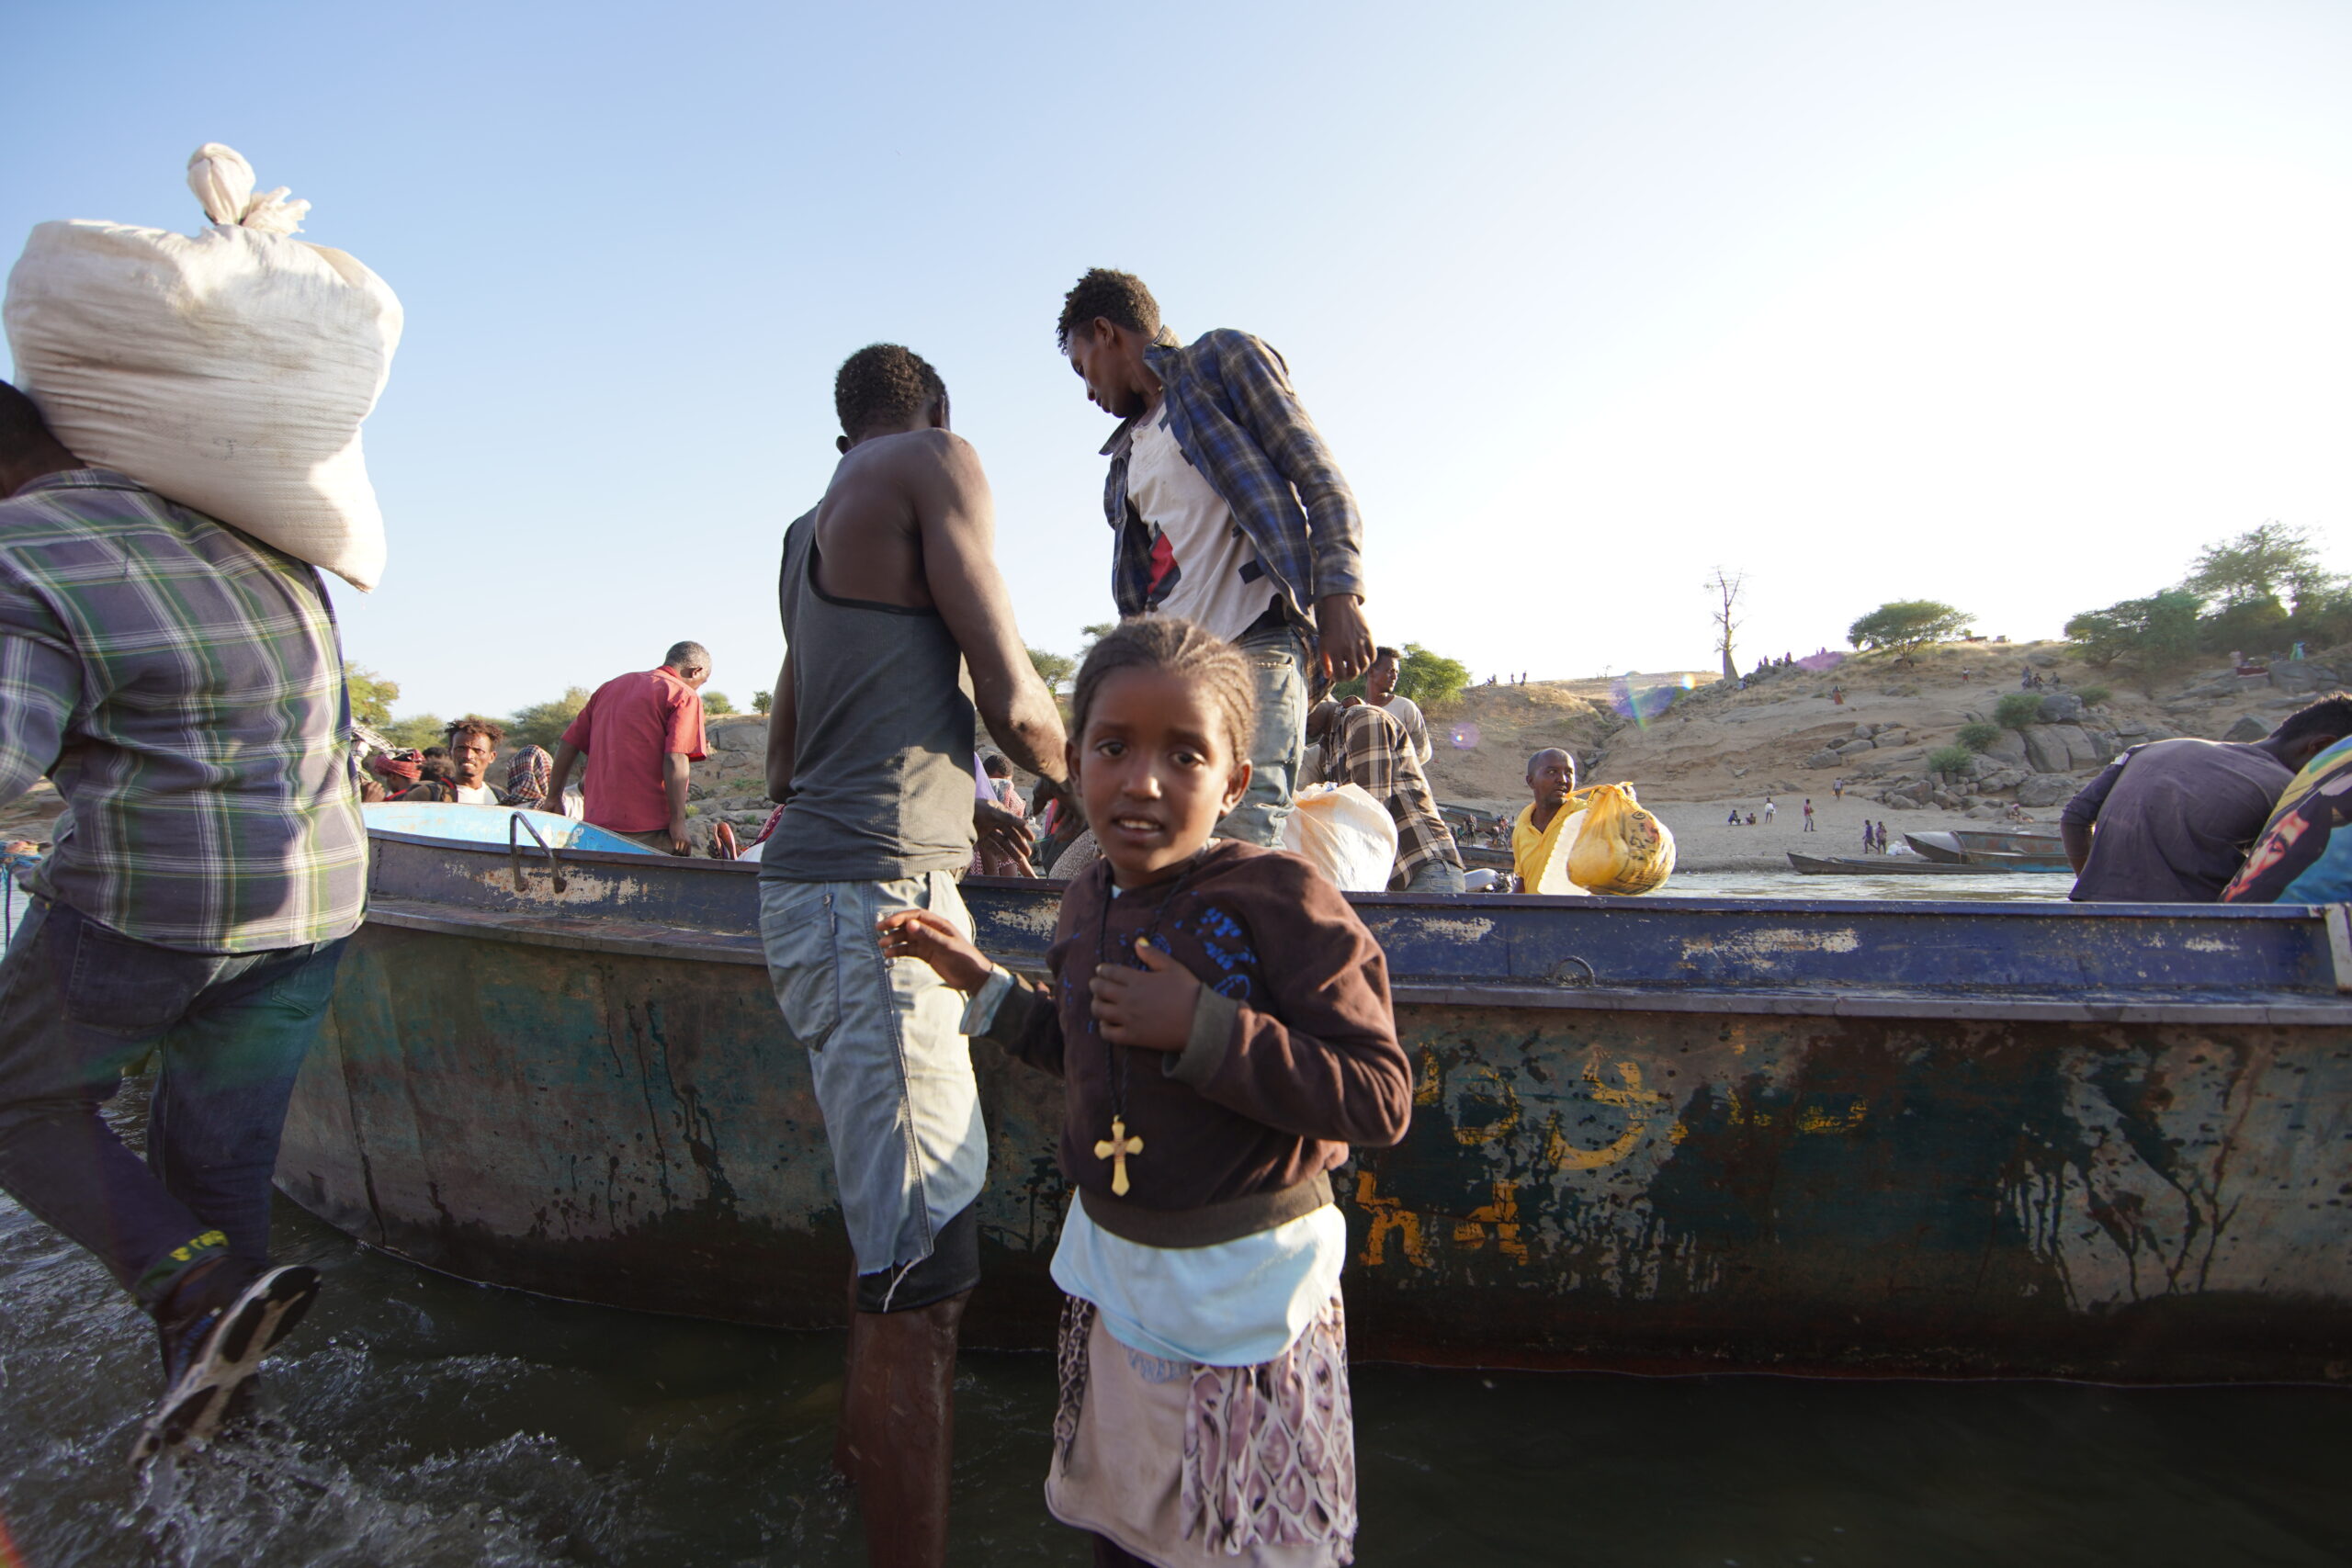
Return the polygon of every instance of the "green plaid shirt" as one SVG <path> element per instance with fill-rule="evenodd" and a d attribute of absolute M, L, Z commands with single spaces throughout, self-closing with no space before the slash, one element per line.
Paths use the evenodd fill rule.
<path fill-rule="evenodd" d="M 349 934 L 365 912 L 366 851 L 338 633 L 322 585 L 311 568 L 107 470 L 85 468 L 40 477 L 0 504 L 0 805 L 51 776 L 67 804 L 36 890 L 129 937 L 172 949 L 239 953 L 311 944 Z"/>

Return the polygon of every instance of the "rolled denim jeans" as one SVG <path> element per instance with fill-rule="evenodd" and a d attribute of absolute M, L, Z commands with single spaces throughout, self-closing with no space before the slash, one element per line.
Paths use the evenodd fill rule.
<path fill-rule="evenodd" d="M 1298 629 L 1283 626 L 1246 636 L 1234 643 L 1250 665 L 1258 709 L 1250 747 L 1251 780 L 1240 803 L 1218 823 L 1217 834 L 1266 848 L 1281 848 L 1283 825 L 1291 813 L 1304 758 L 1308 644 Z"/>

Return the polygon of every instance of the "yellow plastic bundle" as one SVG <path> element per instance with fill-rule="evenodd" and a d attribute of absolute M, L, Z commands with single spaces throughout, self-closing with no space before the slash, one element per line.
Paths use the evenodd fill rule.
<path fill-rule="evenodd" d="M 1567 879 L 1590 892 L 1608 895 L 1641 895 L 1663 886 L 1674 868 L 1676 853 L 1673 837 L 1664 824 L 1639 804 L 1632 784 L 1597 785 L 1577 793 L 1583 817 L 1566 857 Z"/>

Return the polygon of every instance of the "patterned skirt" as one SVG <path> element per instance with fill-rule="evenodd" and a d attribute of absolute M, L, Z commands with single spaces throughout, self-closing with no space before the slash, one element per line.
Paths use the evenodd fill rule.
<path fill-rule="evenodd" d="M 1060 1396 L 1046 1494 L 1049 1509 L 1065 1523 L 1095 1532 L 1161 1568 L 1244 1562 L 1272 1568 L 1326 1568 L 1351 1563 L 1357 1524 L 1355 1460 L 1342 1306 L 1337 1297 L 1280 1357 L 1251 1367 L 1218 1367 L 1163 1359 L 1124 1345 L 1108 1334 L 1091 1303 L 1067 1297 L 1059 1339 Z"/>

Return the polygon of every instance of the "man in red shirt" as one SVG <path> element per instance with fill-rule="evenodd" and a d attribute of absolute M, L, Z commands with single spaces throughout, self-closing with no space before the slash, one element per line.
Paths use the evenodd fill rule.
<path fill-rule="evenodd" d="M 693 852 L 686 827 L 689 764 L 707 756 L 700 689 L 710 677 L 710 655 L 698 642 L 674 644 L 658 669 L 620 675 L 602 684 L 561 736 L 553 761 L 548 800 L 560 803 L 575 761 L 586 757 L 582 784 L 586 821 L 679 856 Z"/>

